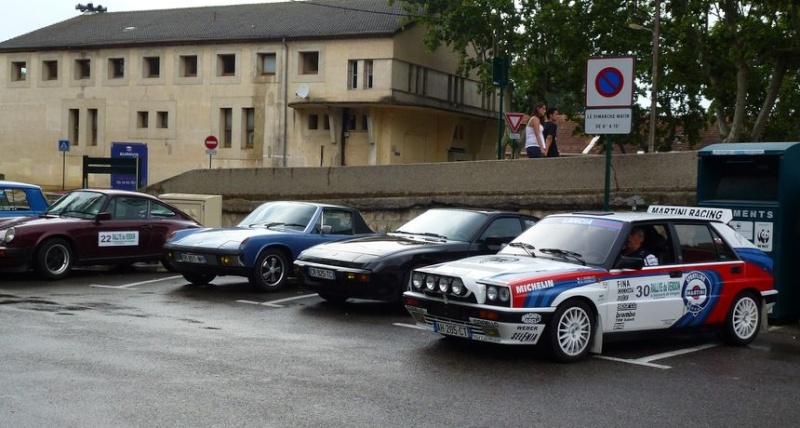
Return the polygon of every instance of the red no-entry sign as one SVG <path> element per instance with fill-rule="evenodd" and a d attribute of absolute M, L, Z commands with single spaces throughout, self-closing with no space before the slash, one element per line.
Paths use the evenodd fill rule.
<path fill-rule="evenodd" d="M 204 143 L 206 148 L 210 150 L 213 150 L 217 148 L 218 144 L 218 140 L 215 136 L 211 135 L 210 135 L 205 139 Z"/>

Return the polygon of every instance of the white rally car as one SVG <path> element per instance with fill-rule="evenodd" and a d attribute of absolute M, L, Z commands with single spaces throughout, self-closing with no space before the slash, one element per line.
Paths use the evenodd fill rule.
<path fill-rule="evenodd" d="M 766 328 L 766 315 L 778 297 L 773 282 L 771 258 L 725 223 L 730 220 L 730 210 L 682 207 L 651 207 L 650 212 L 556 214 L 546 217 L 495 255 L 472 257 L 413 270 L 408 291 L 404 293 L 405 306 L 418 325 L 443 335 L 513 345 L 545 344 L 555 361 L 576 362 L 591 352 L 601 353 L 603 336 L 619 333 L 711 327 L 718 330 L 723 341 L 736 345 L 745 345 L 754 340 L 761 328 Z M 644 259 L 620 255 L 633 228 L 644 231 L 644 250 L 659 261 L 656 266 L 644 266 Z"/>

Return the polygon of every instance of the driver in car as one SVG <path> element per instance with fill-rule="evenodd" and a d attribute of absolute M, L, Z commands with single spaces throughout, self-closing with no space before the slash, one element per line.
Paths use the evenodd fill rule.
<path fill-rule="evenodd" d="M 626 245 L 621 252 L 623 256 L 638 258 L 642 259 L 644 263 L 644 266 L 657 266 L 659 263 L 658 258 L 644 249 L 642 245 L 645 239 L 645 232 L 640 228 L 633 228 L 627 239 Z"/>

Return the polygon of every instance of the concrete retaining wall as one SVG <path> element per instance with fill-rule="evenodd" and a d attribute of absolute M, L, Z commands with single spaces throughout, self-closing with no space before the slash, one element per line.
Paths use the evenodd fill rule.
<path fill-rule="evenodd" d="M 515 210 L 542 216 L 550 213 L 577 210 L 599 210 L 604 208 L 605 156 L 580 156 L 532 160 L 528 159 L 400 165 L 311 168 L 262 168 L 193 170 L 150 186 L 144 190 L 149 194 L 178 193 L 218 194 L 223 195 L 223 225 L 232 225 L 259 204 L 271 200 L 311 200 L 349 205 L 361 209 L 372 227 L 378 230 L 392 230 L 405 221 L 428 208 L 437 206 L 478 207 Z M 629 210 L 636 204 L 642 208 L 654 203 L 684 205 L 694 205 L 697 174 L 697 152 L 675 152 L 637 155 L 614 155 L 611 164 L 610 187 L 610 207 L 614 210 Z"/>

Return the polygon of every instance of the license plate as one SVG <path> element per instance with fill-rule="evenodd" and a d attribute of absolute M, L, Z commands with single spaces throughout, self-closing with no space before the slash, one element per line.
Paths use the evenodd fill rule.
<path fill-rule="evenodd" d="M 206 262 L 206 257 L 203 255 L 181 253 L 180 256 L 180 261 L 184 262 L 201 264 L 205 264 Z"/>
<path fill-rule="evenodd" d="M 308 267 L 308 275 L 311 277 L 326 279 L 331 280 L 335 280 L 335 271 L 326 269 L 321 269 L 312 267 Z"/>
<path fill-rule="evenodd" d="M 466 338 L 471 338 L 471 331 L 469 327 L 460 325 L 445 323 L 438 322 L 434 322 L 433 324 L 435 332 L 448 335 Z"/>

